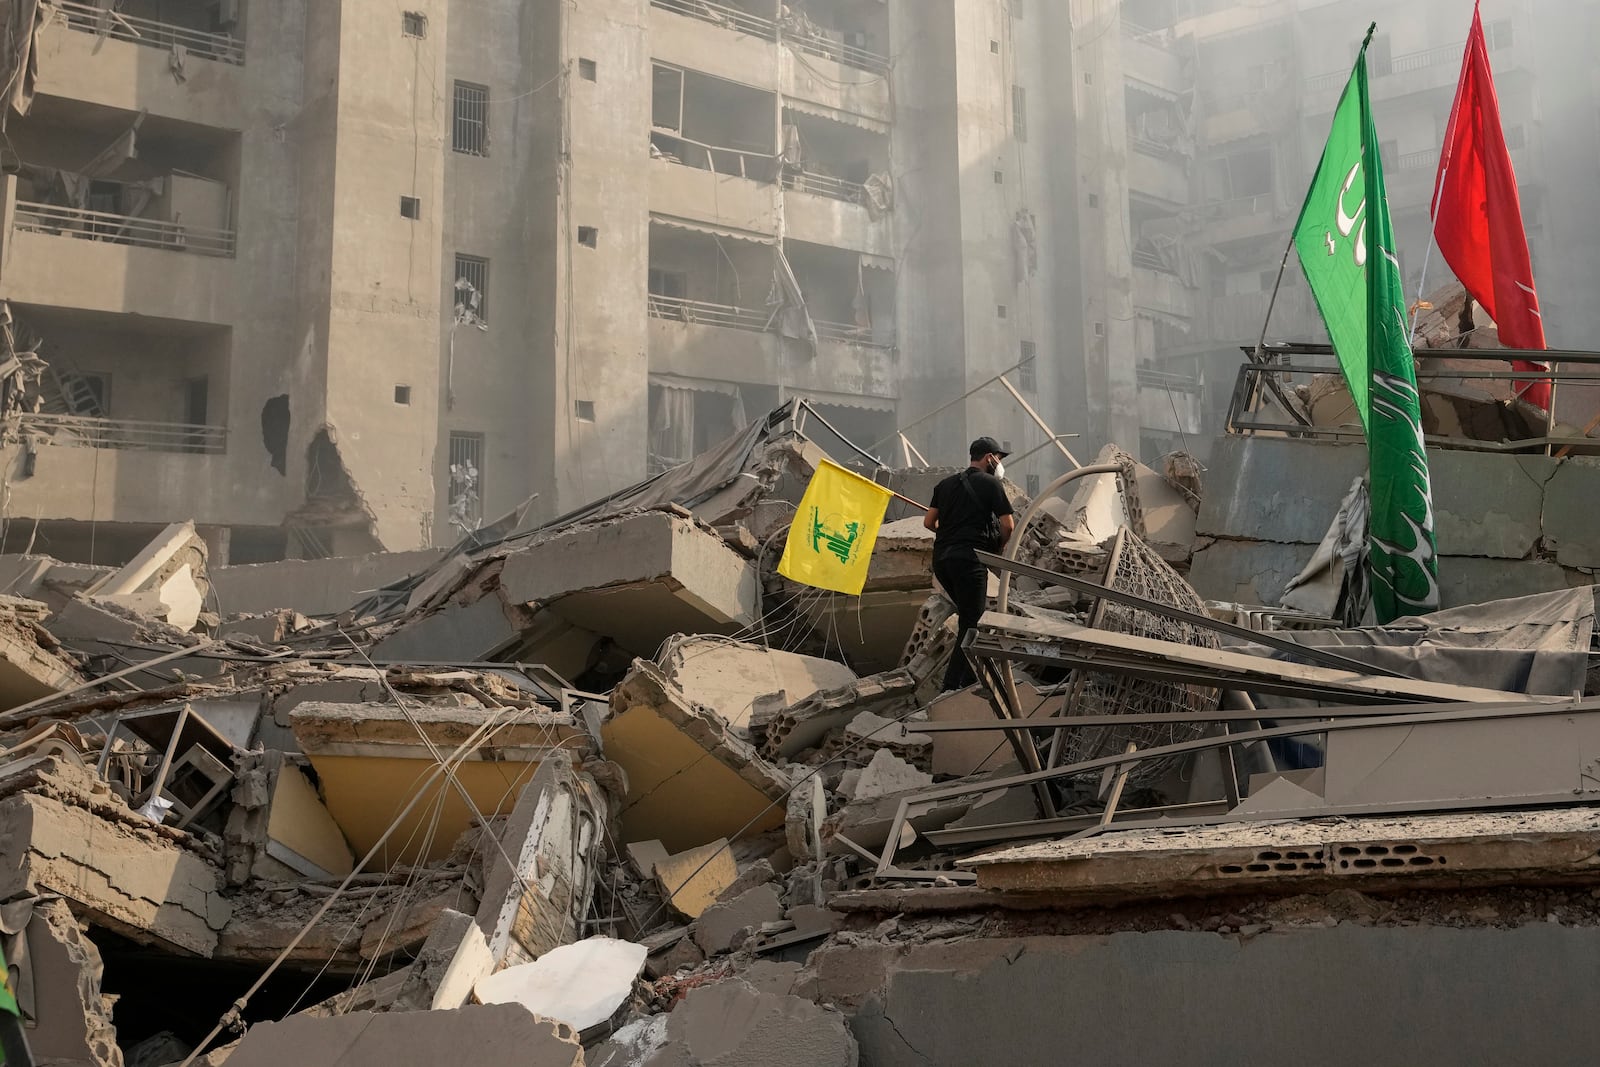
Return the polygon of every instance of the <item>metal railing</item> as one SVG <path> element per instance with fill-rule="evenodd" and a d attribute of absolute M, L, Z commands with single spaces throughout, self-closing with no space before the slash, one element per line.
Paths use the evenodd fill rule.
<path fill-rule="evenodd" d="M 1405 171 L 1433 168 L 1437 162 L 1440 154 L 1438 149 L 1424 149 L 1417 151 L 1403 153 L 1398 156 L 1396 162 L 1396 170 Z"/>
<path fill-rule="evenodd" d="M 778 164 L 774 153 L 722 147 L 702 143 L 671 132 L 658 129 L 651 132 L 651 144 L 666 161 L 727 176 L 736 176 L 762 182 L 772 182 L 777 178 Z"/>
<path fill-rule="evenodd" d="M 888 57 L 820 35 L 807 34 L 802 36 L 784 35 L 782 40 L 794 49 L 873 73 L 887 75 L 891 69 Z"/>
<path fill-rule="evenodd" d="M 653 6 L 771 41 L 777 39 L 777 24 L 773 19 L 760 16 L 711 0 L 651 0 Z"/>
<path fill-rule="evenodd" d="M 821 320 L 814 320 L 818 338 L 823 340 L 877 348 L 893 348 L 893 341 L 875 341 L 871 327 L 863 327 L 855 324 L 839 323 Z"/>
<path fill-rule="evenodd" d="M 48 8 L 71 29 L 165 50 L 181 47 L 189 55 L 243 66 L 245 56 L 244 41 L 230 34 L 198 30 L 170 23 L 109 11 L 105 7 L 79 0 L 53 0 Z"/>
<path fill-rule="evenodd" d="M 235 252 L 235 234 L 233 230 L 191 226 L 185 224 L 88 210 L 68 206 L 19 201 L 16 205 L 16 230 L 222 257 L 232 257 Z"/>
<path fill-rule="evenodd" d="M 1465 41 L 1427 49 L 1392 57 L 1386 69 L 1374 69 L 1371 76 L 1376 79 L 1389 75 L 1403 73 L 1441 64 L 1459 66 L 1465 47 Z M 1351 75 L 1350 67 L 1314 76 L 1307 80 L 1307 88 L 1313 91 L 1322 91 L 1342 87 Z"/>
<path fill-rule="evenodd" d="M 783 174 L 782 183 L 784 188 L 857 204 L 866 204 L 865 185 L 837 177 L 802 171 L 790 171 Z"/>
<path fill-rule="evenodd" d="M 1276 417 L 1262 404 L 1269 389 L 1287 393 L 1297 384 L 1319 377 L 1338 379 L 1343 375 L 1330 345 L 1267 345 L 1268 362 L 1259 365 L 1247 360 L 1240 366 L 1229 405 L 1227 433 L 1247 435 L 1259 432 L 1333 441 L 1362 441 L 1365 436 L 1352 408 L 1346 425 L 1306 425 Z M 1527 351 L 1506 349 L 1415 349 L 1417 382 L 1424 393 L 1464 383 L 1480 383 L 1479 390 L 1498 385 L 1510 389 L 1521 383 L 1545 381 L 1568 387 L 1600 387 L 1600 353 L 1562 350 Z M 1507 453 L 1543 451 L 1553 447 L 1600 448 L 1600 439 L 1583 436 L 1533 436 L 1503 440 L 1485 440 L 1428 433 L 1424 441 L 1430 448 Z M 1510 368 L 1511 360 L 1547 360 L 1553 365 L 1551 370 L 1518 371 Z"/>
<path fill-rule="evenodd" d="M 648 297 L 648 312 L 651 317 L 760 332 L 767 332 L 772 321 L 772 313 L 764 309 L 753 309 L 651 293 Z"/>
<path fill-rule="evenodd" d="M 15 417 L 18 431 L 47 436 L 54 445 L 129 450 L 184 453 L 222 454 L 226 451 L 227 427 L 37 413 L 26 413 Z"/>

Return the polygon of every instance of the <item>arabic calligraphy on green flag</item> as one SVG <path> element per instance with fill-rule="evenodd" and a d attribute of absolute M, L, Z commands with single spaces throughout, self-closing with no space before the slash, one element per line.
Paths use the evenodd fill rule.
<path fill-rule="evenodd" d="M 1329 334 L 1367 437 L 1371 509 L 1368 534 L 1374 611 L 1379 622 L 1437 609 L 1439 602 L 1431 486 L 1402 283 L 1368 88 L 1366 52 L 1375 24 L 1369 31 L 1338 105 L 1324 152 L 1294 232 L 1294 245 Z"/>

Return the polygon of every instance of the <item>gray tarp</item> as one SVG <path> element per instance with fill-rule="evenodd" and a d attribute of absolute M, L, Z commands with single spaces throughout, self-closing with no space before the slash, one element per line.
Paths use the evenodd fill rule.
<path fill-rule="evenodd" d="M 1333 647 L 1347 657 L 1416 678 L 1535 695 L 1568 696 L 1584 688 L 1595 618 L 1595 587 L 1583 587 L 1454 608 L 1420 616 L 1402 618 L 1384 627 L 1296 631 L 1282 631 L 1279 635 L 1304 644 Z M 1251 651 L 1267 652 L 1253 645 Z"/>

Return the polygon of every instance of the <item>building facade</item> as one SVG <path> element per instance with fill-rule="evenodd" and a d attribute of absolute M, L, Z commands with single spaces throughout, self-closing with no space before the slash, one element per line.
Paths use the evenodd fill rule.
<path fill-rule="evenodd" d="M 91 2 L 6 4 L 13 26 L 33 18 L 32 62 L 7 115 L 0 294 L 10 312 L 12 352 L 46 363 L 8 412 L 3 548 L 106 561 L 132 553 L 160 523 L 193 516 L 219 557 L 238 562 L 446 544 L 530 498 L 533 520 L 556 516 L 693 455 L 783 400 L 804 396 L 832 428 L 894 463 L 907 453 L 896 430 L 932 462 L 959 462 L 968 439 L 988 432 L 1013 444 L 1019 476 L 1044 481 L 1069 462 L 1016 397 L 1082 451 L 1120 434 L 1109 399 L 1129 409 L 1134 395 L 1111 374 L 1110 339 L 1083 323 L 1070 66 L 1062 61 L 1072 22 L 1056 5 L 1015 0 L 407 0 L 126 0 L 112 13 Z M 1017 396 L 996 382 L 947 405 L 1004 371 Z"/>
<path fill-rule="evenodd" d="M 1105 263 L 1106 273 L 1085 272 L 1086 307 L 1105 306 L 1118 349 L 1132 353 L 1144 458 L 1181 446 L 1203 453 L 1223 424 L 1244 346 L 1257 343 L 1272 308 L 1267 340 L 1327 340 L 1297 261 L 1291 255 L 1277 285 L 1288 239 L 1325 142 L 1335 108 L 1369 21 L 1379 23 L 1368 55 L 1371 92 L 1408 299 L 1445 286 L 1453 276 L 1431 244 L 1429 208 L 1440 149 L 1457 83 L 1472 5 L 1452 0 L 1383 4 L 1345 0 L 1278 0 L 1246 4 L 1230 0 L 1081 0 L 1075 5 L 1073 34 L 1080 73 L 1121 89 L 1080 97 L 1078 161 L 1088 194 L 1078 208 L 1106 234 L 1096 245 L 1093 224 L 1085 224 L 1084 262 Z M 1581 44 L 1600 26 L 1600 4 L 1587 0 L 1562 5 L 1559 18 L 1531 0 L 1482 0 L 1482 15 L 1551 347 L 1590 348 L 1600 315 L 1585 290 L 1600 265 L 1591 175 L 1600 153 L 1600 98 Z M 1592 407 L 1593 400 L 1569 394 L 1567 402 Z"/>

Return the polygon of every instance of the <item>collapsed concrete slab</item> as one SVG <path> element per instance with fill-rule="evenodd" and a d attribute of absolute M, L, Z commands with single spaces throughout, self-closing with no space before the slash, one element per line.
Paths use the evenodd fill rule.
<path fill-rule="evenodd" d="M 759 930 L 763 924 L 780 921 L 784 915 L 784 905 L 775 887 L 768 883 L 752 888 L 732 899 L 715 905 L 704 912 L 695 923 L 693 936 L 696 943 L 708 956 L 726 952 L 733 948 L 740 933 L 748 929 Z"/>
<path fill-rule="evenodd" d="M 226 1062 L 233 1067 L 394 1067 L 398 1064 L 472 1063 L 473 1067 L 583 1067 L 583 1052 L 574 1032 L 558 1023 L 536 1017 L 518 1004 L 473 1005 L 450 1011 L 383 1013 L 359 1012 L 325 1018 L 295 1015 L 281 1022 L 253 1025 Z"/>
<path fill-rule="evenodd" d="M 291 730 L 321 780 L 324 802 L 359 857 L 368 853 L 420 788 L 426 797 L 402 820 L 375 861 L 382 867 L 413 859 L 432 861 L 442 858 L 475 815 L 460 795 L 463 789 L 483 815 L 509 812 L 519 789 L 531 779 L 540 761 L 556 751 L 587 755 L 591 745 L 585 729 L 569 714 L 541 708 L 490 707 L 413 703 L 404 710 L 391 704 L 342 704 L 306 701 L 290 712 Z M 438 765 L 435 752 L 447 756 L 485 726 L 493 729 L 453 771 L 459 790 L 432 773 Z M 433 747 L 418 736 L 419 727 Z"/>
<path fill-rule="evenodd" d="M 707 1067 L 738 1064 L 801 1065 L 808 1067 L 857 1067 L 858 1047 L 842 1014 L 796 996 L 761 992 L 748 983 L 737 979 L 693 989 L 668 1017 L 664 1044 L 643 1062 L 649 1067 Z"/>
<path fill-rule="evenodd" d="M 673 855 L 662 855 L 651 864 L 648 873 L 653 874 L 664 897 L 679 914 L 689 919 L 699 918 L 740 876 L 727 839 L 719 839 L 701 847 Z"/>
<path fill-rule="evenodd" d="M 759 835 L 784 823 L 783 801 L 791 782 L 787 775 L 761 758 L 750 744 L 736 736 L 725 720 L 709 709 L 693 705 L 651 664 L 641 661 L 612 693 L 612 715 L 601 731 L 606 756 L 625 770 L 630 788 L 621 813 L 622 837 L 628 841 L 658 840 L 671 851 L 684 851 L 717 839 Z"/>
<path fill-rule="evenodd" d="M 68 901 L 75 912 L 141 943 L 159 944 L 183 954 L 210 957 L 232 909 L 223 892 L 222 870 L 198 853 L 198 843 L 186 833 L 163 827 L 131 811 L 86 769 L 61 757 L 24 759 L 5 766 L 0 792 L 0 900 L 54 893 Z"/>
<path fill-rule="evenodd" d="M 665 678 L 678 687 L 691 702 L 711 707 L 733 726 L 747 728 L 755 700 L 767 694 L 784 693 L 790 703 L 801 701 L 820 690 L 830 690 L 851 684 L 857 677 L 848 667 L 832 661 L 709 636 L 681 636 L 671 639 L 657 661 Z"/>
<path fill-rule="evenodd" d="M 103 967 L 99 950 L 83 933 L 64 900 L 35 901 L 24 931 L 25 951 L 9 950 L 8 964 L 17 969 L 12 982 L 27 1026 L 27 1038 L 36 1063 L 93 1064 L 102 1067 L 121 1067 L 110 1007 L 101 990 Z"/>
<path fill-rule="evenodd" d="M 888 718 L 895 718 L 913 709 L 917 702 L 918 679 L 907 669 L 897 669 L 871 676 L 840 688 L 818 693 L 781 711 L 767 726 L 762 749 L 768 758 L 793 757 L 806 749 L 820 746 L 832 731 L 843 728 L 859 715 L 868 712 Z"/>
<path fill-rule="evenodd" d="M 18 597 L 0 595 L 0 711 L 69 689 L 81 683 L 83 678 L 74 660 L 65 653 L 60 642 L 43 624 L 50 609 L 43 603 Z"/>
<path fill-rule="evenodd" d="M 541 607 L 590 632 L 605 635 L 637 656 L 653 656 L 666 638 L 674 634 L 730 632 L 756 623 L 759 614 L 757 574 L 752 563 L 727 547 L 716 534 L 674 510 L 653 510 L 560 529 L 507 555 L 499 580 L 506 602 Z"/>

